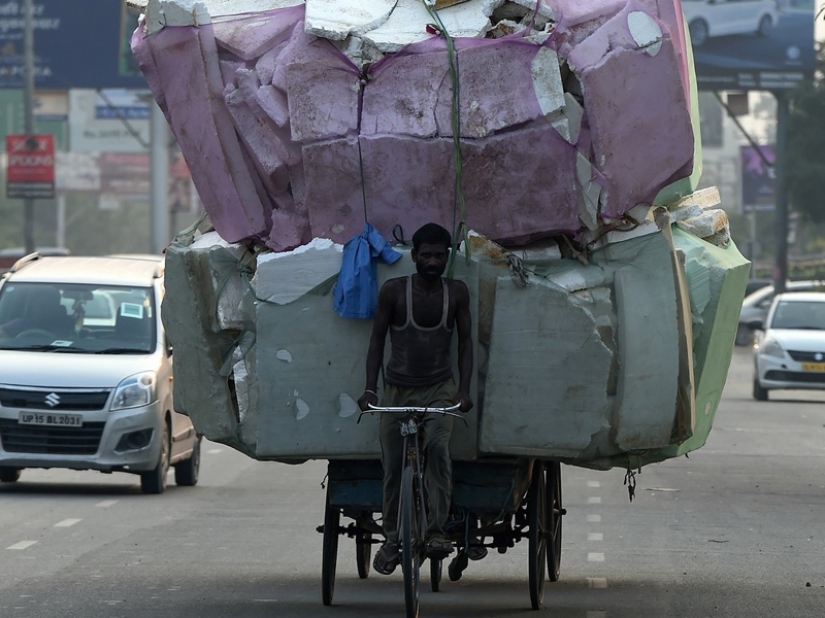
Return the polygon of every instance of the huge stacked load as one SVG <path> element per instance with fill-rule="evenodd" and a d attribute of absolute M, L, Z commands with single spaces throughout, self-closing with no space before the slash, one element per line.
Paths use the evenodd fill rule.
<path fill-rule="evenodd" d="M 434 221 L 459 232 L 461 255 L 452 274 L 468 283 L 472 297 L 476 364 L 473 384 L 477 403 L 467 428 L 454 431 L 453 455 L 461 459 L 507 454 L 546 457 L 592 467 L 635 466 L 681 454 L 704 445 L 724 386 L 748 266 L 733 244 L 715 190 L 694 192 L 701 169 L 692 63 L 678 0 L 466 0 L 377 0 L 237 1 L 150 0 L 131 47 L 181 147 L 215 232 L 180 237 L 167 253 L 167 292 L 163 317 L 176 352 L 176 403 L 205 435 L 261 459 L 378 457 L 376 419 L 356 424 L 356 399 L 362 391 L 370 320 L 342 318 L 333 311 L 333 291 L 342 262 L 343 244 L 369 230 L 401 243 L 424 222 Z M 414 271 L 408 258 L 378 266 L 378 282 Z"/>

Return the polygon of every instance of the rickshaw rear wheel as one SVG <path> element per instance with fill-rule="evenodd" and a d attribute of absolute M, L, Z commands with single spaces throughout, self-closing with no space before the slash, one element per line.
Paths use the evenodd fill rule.
<path fill-rule="evenodd" d="M 545 578 L 547 545 L 547 507 L 546 484 L 543 461 L 536 461 L 533 465 L 533 470 L 531 483 L 527 496 L 528 553 L 529 557 L 528 570 L 531 605 L 534 610 L 540 609 L 543 599 Z"/>
<path fill-rule="evenodd" d="M 339 533 L 340 513 L 338 509 L 329 506 L 329 496 L 327 496 L 327 503 L 325 511 L 323 534 L 322 567 L 322 599 L 325 606 L 331 605 L 334 592 Z"/>
<path fill-rule="evenodd" d="M 551 582 L 559 581 L 560 569 L 562 545 L 562 522 L 564 513 L 562 499 L 561 466 L 560 462 L 550 462 L 547 467 L 547 488 L 546 492 L 547 502 L 547 557 L 548 577 Z"/>

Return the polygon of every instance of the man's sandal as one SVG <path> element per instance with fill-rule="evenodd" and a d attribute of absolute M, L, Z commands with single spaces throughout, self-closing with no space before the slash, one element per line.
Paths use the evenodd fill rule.
<path fill-rule="evenodd" d="M 394 572 L 398 565 L 400 560 L 399 553 L 399 549 L 397 544 L 386 542 L 379 549 L 376 553 L 373 562 L 373 568 L 378 574 L 388 575 Z"/>

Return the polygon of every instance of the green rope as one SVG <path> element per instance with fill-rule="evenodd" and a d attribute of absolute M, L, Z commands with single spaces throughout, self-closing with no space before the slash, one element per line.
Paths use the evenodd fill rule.
<path fill-rule="evenodd" d="M 458 66 L 454 40 L 444 25 L 433 3 L 428 0 L 422 0 L 426 9 L 435 22 L 429 26 L 445 39 L 448 53 L 448 58 L 452 87 L 451 122 L 453 137 L 453 156 L 455 171 L 455 198 L 461 218 L 461 223 L 456 230 L 454 222 L 453 244 L 446 273 L 447 278 L 452 278 L 455 264 L 455 256 L 457 252 L 459 232 L 464 243 L 465 263 L 470 264 L 470 256 L 469 239 L 466 221 L 466 207 L 463 189 L 462 164 L 462 159 L 460 147 L 460 112 L 459 103 L 460 99 Z"/>

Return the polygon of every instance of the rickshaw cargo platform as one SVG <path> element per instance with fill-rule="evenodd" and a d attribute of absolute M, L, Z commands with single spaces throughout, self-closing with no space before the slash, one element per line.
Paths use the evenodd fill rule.
<path fill-rule="evenodd" d="M 666 208 L 637 210 L 638 224 L 631 232 L 612 232 L 584 263 L 545 243 L 513 252 L 471 233 L 469 262 L 458 255 L 453 276 L 466 282 L 470 291 L 476 365 L 472 385 L 476 408 L 467 415 L 469 429 L 456 424 L 451 449 L 454 459 L 468 461 L 496 456 L 534 457 L 596 468 L 636 466 L 680 455 L 703 445 L 711 428 L 731 356 L 739 306 L 748 275 L 748 264 L 731 241 L 719 248 L 680 229 Z M 167 250 L 167 293 L 162 314 L 176 353 L 176 402 L 207 438 L 228 444 L 257 459 L 298 462 L 310 459 L 377 459 L 380 455 L 376 418 L 367 416 L 358 426 L 356 398 L 361 394 L 371 321 L 343 319 L 333 311 L 332 291 L 341 262 L 341 250 L 324 242 L 273 259 L 242 244 L 229 244 L 210 232 L 191 244 L 182 238 Z M 398 246 L 404 257 L 393 265 L 378 265 L 378 283 L 414 272 L 407 248 Z M 289 297 L 266 296 L 265 290 L 280 289 L 279 278 L 290 278 Z"/>

